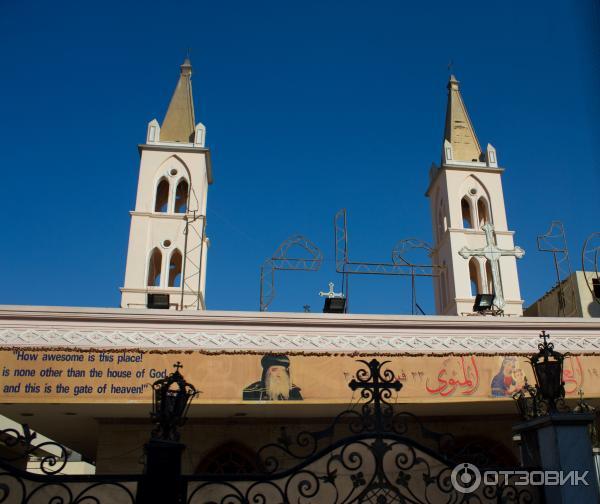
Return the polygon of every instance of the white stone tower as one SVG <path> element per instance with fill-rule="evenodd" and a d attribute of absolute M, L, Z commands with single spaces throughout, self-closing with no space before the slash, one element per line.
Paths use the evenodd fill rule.
<path fill-rule="evenodd" d="M 148 124 L 146 143 L 138 146 L 141 158 L 135 210 L 131 212 L 131 224 L 124 286 L 121 290 L 121 307 L 128 308 L 205 309 L 205 289 L 207 250 L 209 243 L 205 233 L 208 184 L 212 183 L 210 152 L 205 146 L 205 126 L 195 123 L 191 81 L 192 67 L 187 58 L 181 66 L 181 73 L 162 125 L 155 119 Z"/>
<path fill-rule="evenodd" d="M 507 315 L 522 315 L 522 300 L 520 294 L 516 260 L 524 254 L 521 248 L 514 248 L 513 231 L 508 230 L 501 179 L 504 169 L 499 167 L 495 148 L 488 143 L 485 153 L 482 151 L 459 90 L 459 82 L 452 75 L 448 84 L 448 98 L 441 166 L 431 166 L 429 187 L 426 193 L 430 200 L 432 216 L 434 241 L 433 262 L 446 267 L 439 276 L 434 278 L 434 288 L 437 313 L 445 315 L 464 315 L 472 313 L 476 293 L 497 293 L 495 304 Z"/>

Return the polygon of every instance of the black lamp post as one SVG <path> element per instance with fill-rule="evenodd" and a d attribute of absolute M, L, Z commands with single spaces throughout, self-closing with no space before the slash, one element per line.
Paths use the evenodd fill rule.
<path fill-rule="evenodd" d="M 565 393 L 563 377 L 563 363 L 565 356 L 554 349 L 554 345 L 548 342 L 549 337 L 544 330 L 539 337 L 543 338 L 543 342 L 538 345 L 539 352 L 531 357 L 530 361 L 533 368 L 537 384 L 537 389 L 542 400 L 546 403 L 549 413 L 557 411 L 557 401 L 565 397 Z"/>
<path fill-rule="evenodd" d="M 563 363 L 567 353 L 563 354 L 555 350 L 553 344 L 548 342 L 548 335 L 543 330 L 540 336 L 544 341 L 538 345 L 538 352 L 529 359 L 533 369 L 536 381 L 535 387 L 526 383 L 514 396 L 519 412 L 525 421 L 513 426 L 513 434 L 518 435 L 520 440 L 521 463 L 523 467 L 535 467 L 545 471 L 575 472 L 577 474 L 594 474 L 595 470 L 591 440 L 594 432 L 590 425 L 595 421 L 595 415 L 591 407 L 584 402 L 581 394 L 579 404 L 573 409 L 565 403 L 565 390 L 563 378 Z M 574 502 L 598 502 L 598 483 L 589 479 L 583 484 L 544 485 L 544 502 L 563 504 Z"/>
<path fill-rule="evenodd" d="M 524 386 L 514 396 L 519 412 L 524 419 L 530 419 L 558 412 L 558 406 L 565 397 L 565 393 L 563 377 L 563 366 L 564 358 L 569 354 L 563 354 L 555 350 L 553 344 L 548 342 L 549 335 L 543 330 L 540 336 L 544 341 L 538 345 L 538 352 L 529 358 L 536 380 L 535 386 L 529 385 L 526 380 Z M 563 402 L 562 410 L 568 410 Z"/>
<path fill-rule="evenodd" d="M 157 424 L 152 433 L 152 438 L 177 442 L 179 439 L 179 433 L 176 429 L 185 423 L 189 407 L 194 396 L 198 394 L 194 386 L 186 382 L 178 370 L 183 367 L 178 361 L 174 366 L 176 370 L 165 378 L 155 381 L 152 385 L 154 391 L 153 400 L 153 408 L 151 414 L 151 418 Z"/>
<path fill-rule="evenodd" d="M 186 382 L 179 370 L 183 366 L 178 362 L 174 365 L 175 371 L 168 376 L 153 383 L 153 407 L 150 415 L 156 427 L 152 430 L 150 442 L 145 445 L 145 462 L 144 477 L 139 483 L 135 502 L 142 504 L 159 502 L 163 504 L 180 504 L 186 501 L 186 486 L 181 477 L 181 457 L 185 446 L 179 442 L 179 433 L 177 429 L 185 423 L 188 410 L 193 397 L 198 394 L 194 386 Z"/>

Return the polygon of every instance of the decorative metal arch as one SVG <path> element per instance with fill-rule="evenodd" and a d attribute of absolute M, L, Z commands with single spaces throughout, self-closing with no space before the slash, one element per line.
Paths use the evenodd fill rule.
<path fill-rule="evenodd" d="M 334 218 L 336 272 L 343 274 L 343 286 L 342 291 L 348 298 L 348 275 L 353 274 L 384 275 L 411 276 L 413 288 L 413 301 L 412 313 L 417 309 L 424 313 L 422 309 L 416 305 L 415 277 L 431 277 L 438 276 L 442 267 L 434 264 L 415 264 L 407 260 L 405 256 L 408 251 L 415 248 L 422 248 L 431 252 L 431 247 L 424 241 L 413 238 L 401 240 L 397 243 L 392 252 L 392 262 L 358 262 L 350 260 L 348 248 L 347 213 L 346 209 L 341 209 L 336 214 Z"/>
<path fill-rule="evenodd" d="M 322 251 L 311 241 L 303 235 L 294 235 L 285 240 L 277 249 L 271 258 L 266 259 L 261 267 L 260 274 L 260 311 L 266 311 L 273 301 L 275 296 L 275 270 L 282 270 L 307 271 L 316 271 L 320 269 L 323 259 Z M 308 257 L 288 257 L 288 253 L 292 248 L 297 246 L 307 252 Z"/>
<path fill-rule="evenodd" d="M 365 274 L 392 275 L 411 276 L 411 268 L 416 269 L 415 276 L 435 276 L 434 270 L 440 267 L 429 264 L 411 264 L 406 261 L 402 261 L 389 263 L 383 262 L 358 262 L 349 260 L 347 229 L 347 216 L 346 209 L 341 209 L 336 214 L 334 219 L 335 237 L 335 242 L 336 272 L 346 274 Z M 409 239 L 411 240 L 418 241 L 414 239 Z"/>
<path fill-rule="evenodd" d="M 594 300 L 598 303 L 600 303 L 600 296 L 597 295 L 597 290 L 594 289 L 594 285 L 598 285 L 597 289 L 600 289 L 600 275 L 599 271 L 600 261 L 600 232 L 595 232 L 588 236 L 584 243 L 582 251 L 582 269 L 587 286 L 591 293 Z"/>
<path fill-rule="evenodd" d="M 410 268 L 411 273 L 411 291 L 412 295 L 411 314 L 415 314 L 418 312 L 425 316 L 425 313 L 417 301 L 416 278 L 418 272 L 423 274 L 419 276 L 438 276 L 441 265 L 433 264 L 425 266 L 413 263 L 407 258 L 407 254 L 411 251 L 416 250 L 421 250 L 425 251 L 428 257 L 432 257 L 433 250 L 430 244 L 422 240 L 415 238 L 401 239 L 397 242 L 392 251 L 392 262 L 395 264 L 401 264 Z"/>
<path fill-rule="evenodd" d="M 572 276 L 572 271 L 569 258 L 569 254 L 564 226 L 561 221 L 552 221 L 549 229 L 545 234 L 537 236 L 537 247 L 540 252 L 547 252 L 552 253 L 557 281 L 556 285 L 558 289 L 559 295 L 558 311 L 557 315 L 565 317 L 570 316 L 574 316 L 576 312 L 575 299 L 575 288 Z M 569 311 L 567 306 L 571 306 Z"/>

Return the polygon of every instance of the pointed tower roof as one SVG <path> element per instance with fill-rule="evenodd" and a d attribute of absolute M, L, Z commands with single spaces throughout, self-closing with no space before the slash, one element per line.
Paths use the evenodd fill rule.
<path fill-rule="evenodd" d="M 444 139 L 452 145 L 453 155 L 453 159 L 457 161 L 480 161 L 482 155 L 482 151 L 461 95 L 459 88 L 459 81 L 452 74 L 448 83 L 448 97 L 446 117 Z"/>
<path fill-rule="evenodd" d="M 181 73 L 176 87 L 170 102 L 168 109 L 161 127 L 160 136 L 161 141 L 165 141 L 189 143 L 194 142 L 195 122 L 191 80 L 192 70 L 191 62 L 187 57 L 181 67 Z"/>

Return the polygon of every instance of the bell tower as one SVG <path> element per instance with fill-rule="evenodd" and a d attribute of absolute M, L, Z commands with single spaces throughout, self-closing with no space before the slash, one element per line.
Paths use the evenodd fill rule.
<path fill-rule="evenodd" d="M 195 121 L 191 79 L 193 69 L 187 57 L 181 67 L 180 77 L 161 126 L 155 118 L 148 124 L 146 142 L 138 146 L 140 157 L 140 166 L 135 210 L 131 211 L 131 223 L 124 285 L 121 289 L 121 308 L 159 308 L 204 310 L 205 306 L 206 263 L 209 241 L 206 235 L 206 212 L 208 187 L 212 182 L 210 151 L 205 146 L 205 126 Z"/>
<path fill-rule="evenodd" d="M 520 294 L 516 260 L 524 255 L 524 250 L 514 246 L 514 232 L 508 229 L 501 179 L 504 169 L 499 166 L 495 148 L 490 144 L 482 151 L 461 95 L 458 81 L 451 75 L 448 85 L 448 96 L 441 166 L 432 165 L 430 172 L 430 182 L 426 194 L 430 201 L 434 237 L 433 262 L 444 267 L 440 275 L 434 278 L 436 313 L 442 315 L 467 315 L 472 313 L 476 294 L 494 294 L 494 308 L 506 315 L 522 315 L 522 300 Z"/>

